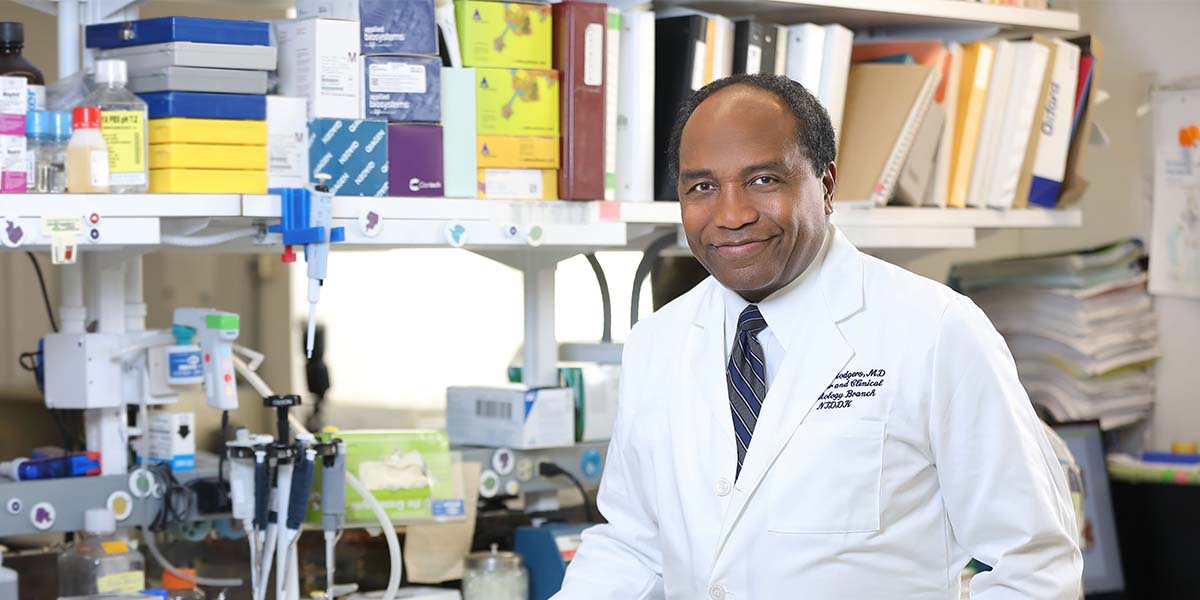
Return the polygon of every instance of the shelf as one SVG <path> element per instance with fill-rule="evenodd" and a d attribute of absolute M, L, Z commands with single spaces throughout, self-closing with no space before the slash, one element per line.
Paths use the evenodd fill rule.
<path fill-rule="evenodd" d="M 870 27 L 928 27 L 947 26 L 970 27 L 995 27 L 1018 30 L 1071 32 L 1079 30 L 1079 18 L 1077 14 L 1065 11 L 1033 9 L 987 4 L 963 0 L 664 0 L 658 4 L 670 6 L 686 6 L 731 16 L 753 15 L 785 24 L 808 22 L 823 24 L 838 23 L 854 29 Z"/>

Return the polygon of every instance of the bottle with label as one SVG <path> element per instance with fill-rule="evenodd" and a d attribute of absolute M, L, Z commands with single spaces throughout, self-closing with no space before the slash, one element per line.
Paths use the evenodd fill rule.
<path fill-rule="evenodd" d="M 29 165 L 28 172 L 27 191 L 34 193 L 62 193 L 66 191 L 66 175 L 65 166 L 67 145 L 72 133 L 71 114 L 37 110 L 29 113 L 26 119 L 27 152 Z"/>
<path fill-rule="evenodd" d="M 46 91 L 44 77 L 41 71 L 29 61 L 22 56 L 22 52 L 24 44 L 24 33 L 23 24 L 19 22 L 0 22 L 0 76 L 8 76 L 23 77 L 27 80 L 29 99 L 28 110 L 44 110 L 46 103 Z"/>
<path fill-rule="evenodd" d="M 68 191 L 72 193 L 108 193 L 110 189 L 109 169 L 110 163 L 107 145 L 100 128 L 101 112 L 99 108 L 92 106 L 81 106 L 74 109 L 72 113 L 73 132 L 67 147 L 66 170 Z"/>
<path fill-rule="evenodd" d="M 101 131 L 106 142 L 109 156 L 110 188 L 112 193 L 145 193 L 148 189 L 148 109 L 146 103 L 126 89 L 127 69 L 125 61 L 117 59 L 96 60 L 95 82 L 97 87 L 83 105 L 100 107 L 101 115 Z"/>
<path fill-rule="evenodd" d="M 116 522 L 113 514 L 107 507 L 85 510 L 85 531 L 75 544 L 58 556 L 58 597 L 119 593 L 136 593 L 145 588 L 145 568 L 143 556 L 136 550 L 132 548 L 124 535 L 116 533 Z"/>

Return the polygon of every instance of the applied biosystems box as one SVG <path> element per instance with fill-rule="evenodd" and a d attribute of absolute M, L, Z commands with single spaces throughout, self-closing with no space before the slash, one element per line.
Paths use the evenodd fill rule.
<path fill-rule="evenodd" d="M 359 55 L 358 25 L 354 22 L 329 19 L 306 19 L 294 21 L 282 21 L 276 25 L 279 54 L 278 65 L 279 95 L 308 98 L 308 118 L 358 118 L 361 110 L 361 70 Z"/>
<path fill-rule="evenodd" d="M 319 183 L 318 174 L 328 174 L 327 184 L 335 195 L 362 196 L 386 196 L 388 192 L 388 160 L 387 123 L 383 121 L 352 119 L 314 119 L 309 124 L 309 175 L 311 183 Z"/>
<path fill-rule="evenodd" d="M 435 20 L 434 0 L 297 0 L 295 4 L 298 18 L 317 17 L 359 22 L 361 50 L 364 55 L 381 54 L 420 54 L 433 55 L 438 53 L 438 37 Z"/>
<path fill-rule="evenodd" d="M 435 123 L 441 121 L 441 60 L 437 57 L 409 56 L 368 56 L 363 58 L 364 66 L 364 101 L 366 117 L 386 120 L 390 122 L 422 122 Z"/>
<path fill-rule="evenodd" d="M 549 388 L 531 389 L 518 385 L 499 387 L 452 387 L 447 389 L 447 430 L 452 444 L 531 449 L 565 446 L 574 444 L 575 394 L 571 388 Z"/>

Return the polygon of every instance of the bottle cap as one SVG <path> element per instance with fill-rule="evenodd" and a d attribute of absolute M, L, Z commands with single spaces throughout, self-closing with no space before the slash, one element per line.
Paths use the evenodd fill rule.
<path fill-rule="evenodd" d="M 96 61 L 95 66 L 96 70 L 95 75 L 95 82 L 98 84 L 105 84 L 114 83 L 125 84 L 127 81 L 127 69 L 126 62 L 121 59 L 105 59 Z"/>
<path fill-rule="evenodd" d="M 85 532 L 95 535 L 107 535 L 115 532 L 116 528 L 115 515 L 107 508 L 93 508 L 85 511 Z"/>
<path fill-rule="evenodd" d="M 72 132 L 72 115 L 67 112 L 53 112 L 53 138 L 57 141 L 64 141 L 69 140 Z"/>
<path fill-rule="evenodd" d="M 17 22 L 0 22 L 0 46 L 15 46 L 22 47 L 24 44 L 24 32 L 23 23 Z"/>
<path fill-rule="evenodd" d="M 26 119 L 26 137 L 32 138 L 43 137 L 52 137 L 56 124 L 55 113 L 41 110 L 35 110 L 27 112 Z"/>
<path fill-rule="evenodd" d="M 72 113 L 72 123 L 73 129 L 98 129 L 100 126 L 100 109 L 97 107 L 89 106 L 87 107 L 76 107 Z"/>
<path fill-rule="evenodd" d="M 165 589 L 170 590 L 179 590 L 196 589 L 196 584 L 194 580 L 196 573 L 194 569 L 186 568 L 178 568 L 179 571 L 192 578 L 191 582 L 190 580 L 180 577 L 169 571 L 164 570 L 162 574 L 162 584 Z"/>

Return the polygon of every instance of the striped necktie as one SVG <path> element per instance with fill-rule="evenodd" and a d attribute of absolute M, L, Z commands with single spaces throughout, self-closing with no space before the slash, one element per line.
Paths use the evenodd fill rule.
<path fill-rule="evenodd" d="M 727 383 L 737 446 L 737 475 L 739 475 L 767 392 L 764 351 L 756 336 L 768 326 L 756 305 L 750 304 L 739 316 L 736 336 L 727 370 Z"/>

